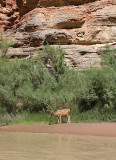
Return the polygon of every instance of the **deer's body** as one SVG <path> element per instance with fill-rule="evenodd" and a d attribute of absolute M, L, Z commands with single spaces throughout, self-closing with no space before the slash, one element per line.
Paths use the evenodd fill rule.
<path fill-rule="evenodd" d="M 63 116 L 67 116 L 68 120 L 67 123 L 70 123 L 70 117 L 69 112 L 70 114 L 70 109 L 60 109 L 62 110 L 58 110 L 55 112 L 51 112 L 51 118 L 53 115 L 58 117 L 58 123 L 62 124 L 61 123 L 61 117 Z"/>

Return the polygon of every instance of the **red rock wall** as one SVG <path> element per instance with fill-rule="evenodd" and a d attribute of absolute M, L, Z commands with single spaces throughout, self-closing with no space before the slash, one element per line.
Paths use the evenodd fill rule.
<path fill-rule="evenodd" d="M 9 33 L 11 33 L 15 48 L 10 48 L 8 52 L 11 55 L 24 55 L 26 56 L 33 53 L 34 50 L 38 50 L 48 42 L 50 44 L 56 46 L 60 44 L 62 48 L 64 48 L 67 53 L 65 57 L 68 64 L 73 67 L 80 69 L 89 66 L 93 66 L 96 62 L 100 62 L 99 52 L 100 48 L 103 48 L 106 44 L 114 47 L 116 43 L 116 0 L 6 0 L 6 5 L 0 0 L 1 8 L 0 13 L 2 18 L 0 20 L 0 24 L 1 22 L 0 28 L 4 28 L 6 31 L 9 27 Z"/>
<path fill-rule="evenodd" d="M 54 6 L 55 7 L 60 7 L 64 6 L 75 5 L 75 6 L 87 3 L 97 1 L 95 0 L 17 0 L 17 5 L 19 9 L 20 14 L 23 15 L 32 10 L 35 8 L 39 7 L 40 8 L 45 8 Z"/>
<path fill-rule="evenodd" d="M 19 21 L 20 16 L 19 15 L 19 10 L 16 3 L 16 0 L 0 0 L 0 18 L 1 16 L 0 21 L 0 29 L 5 30 L 10 29 L 16 25 Z"/>

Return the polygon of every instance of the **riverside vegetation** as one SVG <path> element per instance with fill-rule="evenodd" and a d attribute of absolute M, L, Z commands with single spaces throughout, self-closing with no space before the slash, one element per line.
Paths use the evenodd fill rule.
<path fill-rule="evenodd" d="M 105 51 L 101 52 L 101 56 L 102 60 L 100 68 L 89 68 L 82 71 L 78 71 L 72 68 L 70 68 L 65 64 L 64 57 L 65 53 L 60 47 L 56 48 L 46 45 L 44 50 L 38 53 L 37 57 L 30 59 L 17 59 L 11 60 L 6 56 L 0 58 L 0 122 L 4 124 L 19 123 L 23 124 L 26 123 L 36 124 L 41 123 L 49 123 L 49 112 L 47 111 L 48 107 L 55 111 L 55 110 L 65 108 L 71 108 L 71 122 L 89 122 L 116 121 L 116 50 L 111 50 L 107 47 Z M 57 122 L 56 118 L 54 118 L 53 123 Z M 62 120 L 66 123 L 66 117 Z"/>

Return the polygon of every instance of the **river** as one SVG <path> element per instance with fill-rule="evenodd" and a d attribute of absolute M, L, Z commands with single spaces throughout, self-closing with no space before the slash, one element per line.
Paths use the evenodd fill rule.
<path fill-rule="evenodd" d="M 0 132 L 0 160 L 94 160 L 116 160 L 116 138 L 112 137 L 105 137 L 85 136 L 70 135 L 50 134 L 30 133 L 21 133 L 13 132 L 15 133 L 9 132 Z"/>

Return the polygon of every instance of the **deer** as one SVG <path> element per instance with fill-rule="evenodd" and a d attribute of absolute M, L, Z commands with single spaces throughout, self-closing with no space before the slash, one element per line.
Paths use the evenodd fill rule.
<path fill-rule="evenodd" d="M 60 123 L 61 125 L 61 117 L 63 116 L 67 116 L 68 120 L 67 119 L 67 123 L 70 123 L 70 117 L 69 112 L 70 114 L 70 109 L 62 109 L 58 110 L 55 112 L 51 111 L 51 109 L 49 109 L 50 113 L 51 113 L 50 118 L 50 123 L 48 124 L 51 124 L 51 119 L 53 116 L 57 116 L 58 118 L 58 125 Z"/>

